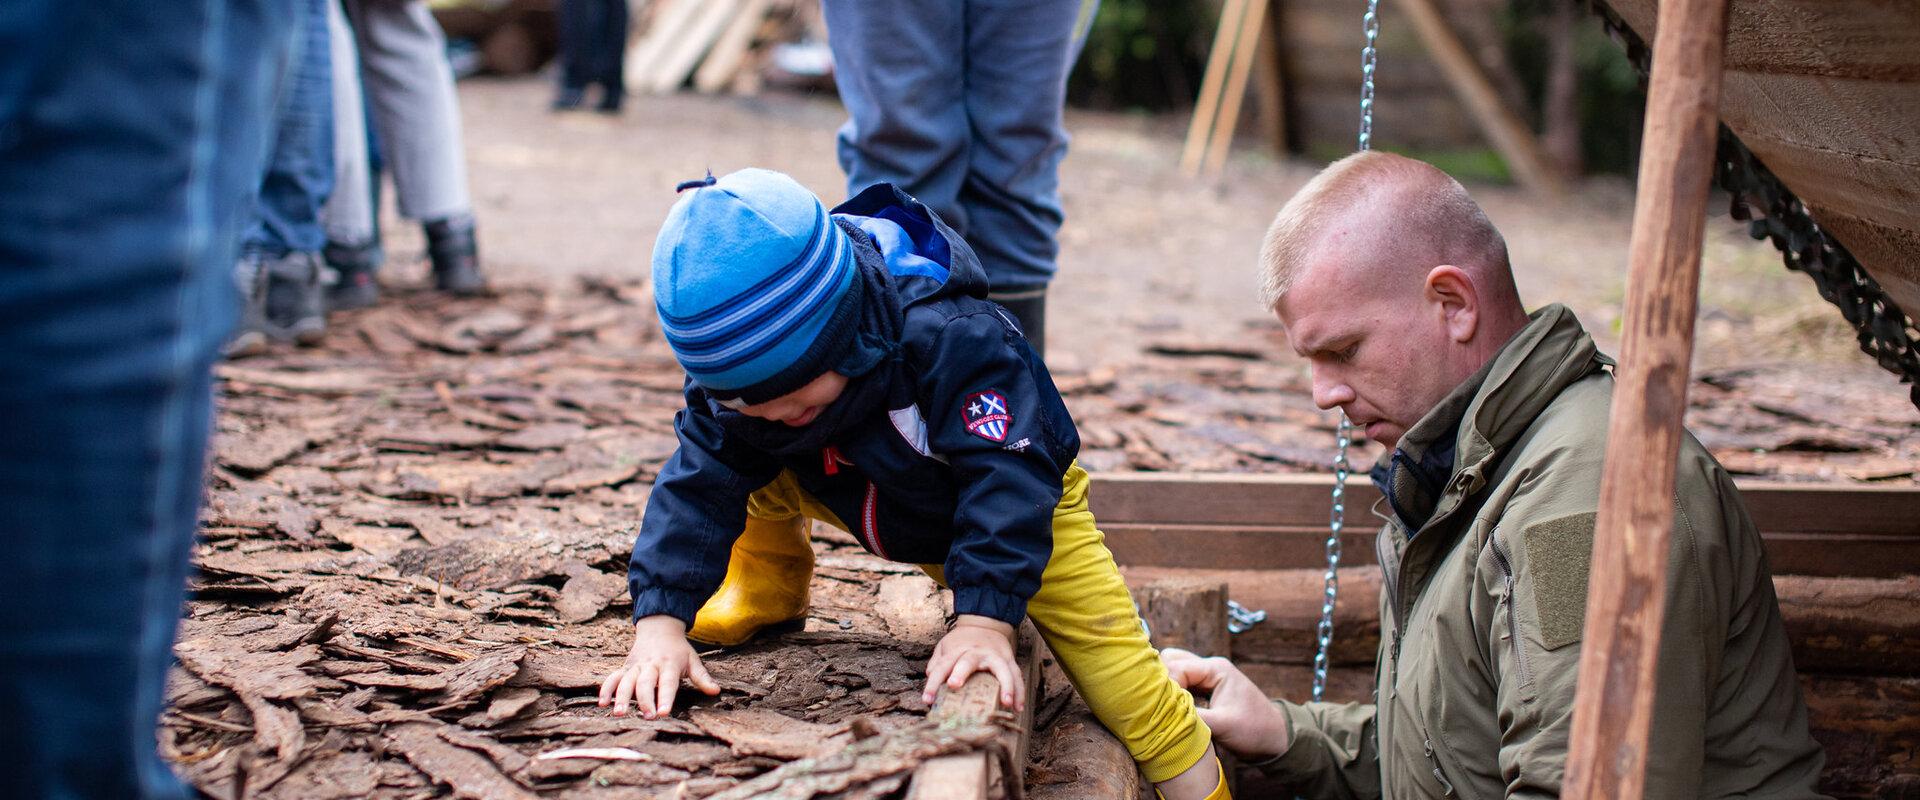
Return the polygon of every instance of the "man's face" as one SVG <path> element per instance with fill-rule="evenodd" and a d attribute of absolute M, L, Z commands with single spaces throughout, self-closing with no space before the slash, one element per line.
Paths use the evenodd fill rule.
<path fill-rule="evenodd" d="M 846 377 L 830 370 L 799 389 L 763 403 L 744 406 L 738 409 L 742 413 L 753 417 L 779 422 L 794 427 L 803 427 L 814 421 L 824 409 L 838 399 L 849 381 Z"/>
<path fill-rule="evenodd" d="M 1424 300 L 1419 287 L 1388 286 L 1356 277 L 1358 273 L 1335 264 L 1316 264 L 1308 267 L 1275 307 L 1292 349 L 1310 362 L 1313 402 L 1322 409 L 1340 408 L 1367 437 L 1390 448 L 1457 385 L 1454 348 L 1438 311 Z"/>

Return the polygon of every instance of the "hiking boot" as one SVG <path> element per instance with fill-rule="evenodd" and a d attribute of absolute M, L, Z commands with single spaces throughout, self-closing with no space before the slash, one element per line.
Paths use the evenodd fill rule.
<path fill-rule="evenodd" d="M 266 276 L 258 254 L 243 254 L 235 266 L 235 280 L 243 296 L 241 317 L 235 332 L 223 348 L 227 358 L 241 358 L 260 354 L 266 350 L 269 344 L 265 309 L 266 293 L 264 288 Z"/>
<path fill-rule="evenodd" d="M 267 330 L 271 338 L 283 341 L 290 340 L 303 345 L 317 344 L 324 336 L 325 326 L 323 291 L 321 284 L 322 260 L 317 252 L 294 252 L 262 262 L 261 269 L 265 276 L 264 303 Z"/>
<path fill-rule="evenodd" d="M 424 228 L 435 284 L 438 289 L 457 295 L 470 296 L 482 294 L 487 289 L 478 264 L 474 221 L 471 215 L 459 215 L 426 222 Z"/>
<path fill-rule="evenodd" d="M 327 307 L 329 311 L 342 311 L 370 307 L 378 301 L 379 292 L 375 275 L 383 259 L 382 250 L 375 241 L 360 245 L 347 245 L 329 242 L 323 252 L 326 264 L 335 273 L 335 279 L 327 289 Z"/>
<path fill-rule="evenodd" d="M 743 643 L 764 629 L 805 621 L 810 601 L 810 585 L 815 559 L 807 532 L 808 520 L 804 517 L 775 521 L 749 517 L 743 532 L 733 546 L 725 578 L 717 591 L 700 609 L 686 637 L 700 643 L 727 646 Z"/>

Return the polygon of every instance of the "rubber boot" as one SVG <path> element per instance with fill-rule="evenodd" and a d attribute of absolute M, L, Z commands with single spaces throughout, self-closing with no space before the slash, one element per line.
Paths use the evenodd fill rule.
<path fill-rule="evenodd" d="M 426 222 L 424 226 L 435 285 L 441 291 L 460 296 L 472 296 L 484 293 L 486 286 L 479 267 L 474 222 L 471 215 L 460 215 Z"/>
<path fill-rule="evenodd" d="M 814 556 L 808 537 L 805 516 L 777 522 L 749 517 L 743 533 L 733 546 L 725 579 L 713 597 L 700 609 L 686 637 L 699 643 L 731 647 L 746 641 L 765 628 L 803 620 L 808 612 Z"/>
<path fill-rule="evenodd" d="M 1043 286 L 1030 288 L 1011 289 L 1004 292 L 990 292 L 988 299 L 999 304 L 1013 315 L 1020 326 L 1032 350 L 1044 360 L 1045 340 L 1045 310 L 1047 289 Z"/>
<path fill-rule="evenodd" d="M 1216 767 L 1217 783 L 1213 790 L 1203 800 L 1231 800 L 1232 796 L 1228 786 L 1227 777 L 1224 770 L 1224 764 L 1217 755 L 1210 754 L 1206 757 L 1213 761 Z M 1159 800 L 1166 800 L 1165 796 L 1156 789 L 1155 796 Z"/>

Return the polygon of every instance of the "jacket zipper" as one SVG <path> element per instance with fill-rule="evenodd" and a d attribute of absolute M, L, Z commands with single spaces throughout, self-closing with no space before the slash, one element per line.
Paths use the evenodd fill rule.
<path fill-rule="evenodd" d="M 874 483 L 869 482 L 862 513 L 862 523 L 864 538 L 869 550 L 876 555 L 884 559 L 890 559 L 881 545 L 877 525 L 877 488 Z"/>
<path fill-rule="evenodd" d="M 1494 554 L 1503 574 L 1506 593 L 1506 601 L 1509 629 L 1507 637 L 1512 648 L 1516 673 L 1523 687 L 1531 683 L 1530 673 L 1525 658 L 1524 649 L 1521 645 L 1515 606 L 1515 594 L 1516 580 L 1509 556 L 1497 535 L 1490 535 L 1489 540 Z"/>
<path fill-rule="evenodd" d="M 1455 796 L 1455 788 L 1445 776 L 1442 770 L 1435 750 L 1430 738 L 1423 737 L 1424 753 L 1429 762 L 1432 773 L 1439 782 L 1443 788 L 1443 796 Z"/>

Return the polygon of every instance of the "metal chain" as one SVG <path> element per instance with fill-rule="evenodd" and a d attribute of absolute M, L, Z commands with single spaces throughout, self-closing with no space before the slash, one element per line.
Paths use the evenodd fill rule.
<path fill-rule="evenodd" d="M 1338 423 L 1336 455 L 1333 462 L 1335 481 L 1331 494 L 1332 503 L 1328 536 L 1325 543 L 1326 564 L 1322 610 L 1317 629 L 1317 649 L 1315 654 L 1311 699 L 1316 702 L 1323 700 L 1328 674 L 1333 631 L 1333 616 L 1338 595 L 1338 568 L 1341 557 L 1341 537 L 1344 525 L 1346 483 L 1351 473 L 1348 454 L 1352 441 L 1352 424 L 1343 413 Z M 1360 103 L 1361 116 L 1357 145 L 1358 150 L 1365 151 L 1371 148 L 1375 76 L 1379 30 L 1378 0 L 1368 0 L 1363 22 L 1365 42 L 1362 52 L 1362 83 Z"/>

